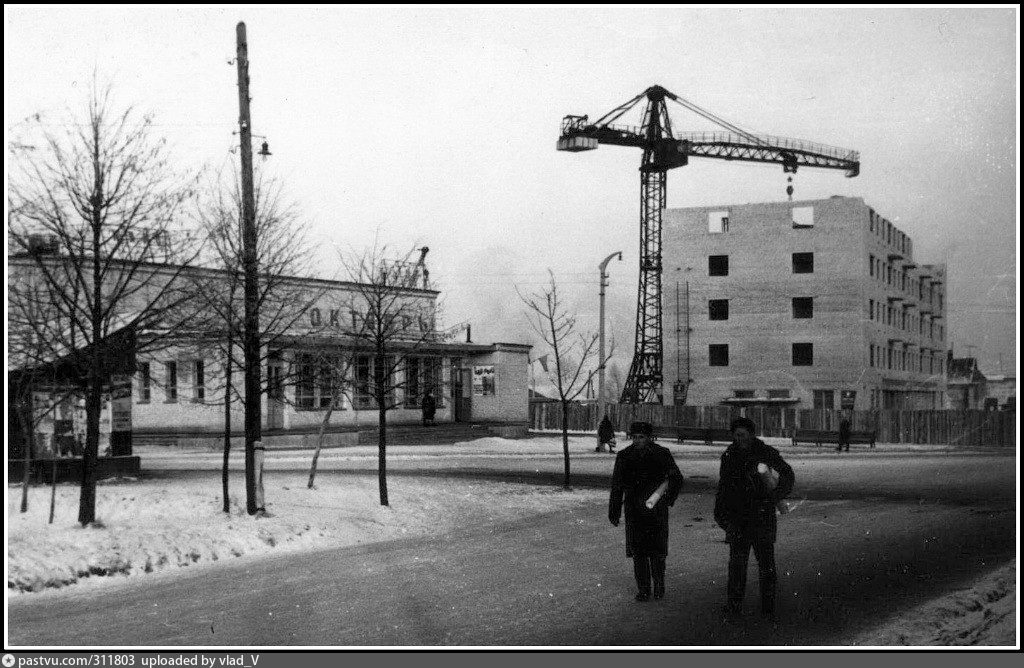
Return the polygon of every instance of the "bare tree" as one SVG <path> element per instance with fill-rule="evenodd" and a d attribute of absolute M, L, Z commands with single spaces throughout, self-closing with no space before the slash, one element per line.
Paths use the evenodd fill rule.
<path fill-rule="evenodd" d="M 321 404 L 324 414 L 318 427 L 317 444 L 311 462 L 307 488 L 314 489 L 318 463 L 326 438 L 332 416 L 345 400 L 354 401 L 352 377 L 359 353 L 357 348 L 351 347 L 340 350 L 333 346 L 326 345 L 317 351 L 311 360 L 318 370 L 321 387 L 326 388 L 327 402 L 326 408 Z"/>
<path fill-rule="evenodd" d="M 36 434 L 38 427 L 66 401 L 77 397 L 75 387 L 58 376 L 58 367 L 52 364 L 39 364 L 39 360 L 47 358 L 48 345 L 34 333 L 41 330 L 42 324 L 59 316 L 55 306 L 46 299 L 34 280 L 22 278 L 8 282 L 8 318 L 9 334 L 7 341 L 9 420 L 9 444 L 22 443 L 23 478 L 20 512 L 25 513 L 28 508 L 28 489 L 36 446 Z M 51 496 L 49 522 L 53 522 L 55 508 L 56 464 L 51 469 Z M 41 394 L 47 398 L 47 405 L 40 407 L 35 399 Z M 52 456 L 56 457 L 58 447 L 55 442 Z M 10 432 L 12 428 L 19 430 L 15 435 Z M 18 248 L 12 243 L 12 250 L 16 253 Z"/>
<path fill-rule="evenodd" d="M 420 286 L 426 284 L 424 260 L 428 248 L 412 249 L 396 260 L 392 259 L 388 248 L 376 242 L 367 250 L 342 255 L 341 261 L 348 279 L 353 285 L 355 317 L 362 322 L 355 327 L 354 338 L 358 350 L 354 370 L 351 379 L 355 408 L 376 408 L 378 415 L 378 476 L 380 504 L 389 506 L 386 469 L 387 412 L 398 406 L 396 390 L 406 390 L 408 373 L 399 373 L 407 369 L 410 361 L 437 334 L 433 296 L 422 293 Z M 439 374 L 435 371 L 433 384 L 437 383 Z M 412 260 L 418 251 L 419 261 Z"/>
<path fill-rule="evenodd" d="M 225 179 L 221 177 L 206 188 L 198 209 L 198 218 L 207 238 L 203 262 L 217 271 L 213 278 L 200 272 L 190 275 L 190 285 L 204 308 L 200 321 L 205 334 L 197 343 L 202 350 L 212 352 L 222 363 L 219 376 L 209 375 L 210 391 L 222 390 L 224 413 L 222 476 L 223 512 L 230 512 L 229 475 L 232 423 L 231 406 L 242 399 L 241 389 L 234 382 L 234 370 L 244 368 L 243 339 L 244 316 L 241 226 L 242 215 L 242 194 L 238 178 Z M 259 265 L 257 307 L 260 314 L 260 367 L 265 370 L 271 362 L 277 363 L 281 348 L 322 292 L 299 278 L 309 273 L 313 251 L 306 237 L 306 230 L 299 220 L 296 206 L 286 200 L 281 183 L 259 174 L 255 189 L 255 219 L 257 243 L 257 261 Z M 262 374 L 260 391 L 276 400 L 284 399 L 282 389 L 287 380 L 287 372 L 273 376 Z M 249 496 L 254 491 L 247 485 L 247 507 L 251 506 Z"/>
<path fill-rule="evenodd" d="M 356 403 L 356 370 L 360 357 L 365 357 L 367 350 L 361 347 L 363 341 L 374 338 L 370 328 L 374 319 L 362 317 L 363 310 L 358 292 L 333 298 L 328 304 L 332 311 L 353 314 L 352 324 L 346 335 L 347 342 L 340 345 L 336 339 L 326 338 L 310 342 L 315 350 L 306 357 L 305 363 L 314 370 L 320 390 L 319 407 L 325 412 L 318 427 L 317 444 L 312 457 L 307 487 L 314 490 L 318 462 L 334 412 L 346 401 L 352 404 Z M 441 370 L 437 367 L 430 369 L 417 367 L 410 369 L 410 357 L 405 362 L 407 376 L 403 381 L 394 383 L 394 389 L 401 389 L 406 396 L 406 408 L 411 400 L 421 402 L 420 391 L 424 389 L 435 391 L 440 390 L 440 378 L 423 378 L 424 382 L 409 383 L 409 372 L 429 376 L 432 370 L 435 374 Z M 423 286 L 429 285 L 428 272 L 422 264 L 422 248 L 421 259 L 411 276 L 407 273 L 406 282 L 413 283 L 421 281 Z M 431 327 L 439 320 L 443 305 L 434 303 L 433 318 L 429 322 Z M 314 374 L 306 372 L 297 375 L 311 379 Z M 429 326 L 424 331 L 428 340 L 432 338 Z M 417 328 L 424 318 L 418 317 Z M 462 332 L 463 325 L 455 329 Z M 418 344 L 413 346 L 413 352 L 418 348 Z"/>
<path fill-rule="evenodd" d="M 526 314 L 529 324 L 550 351 L 555 365 L 548 364 L 549 380 L 557 391 L 562 415 L 562 434 L 564 465 L 564 485 L 568 490 L 571 486 L 569 449 L 568 444 L 568 406 L 586 389 L 598 372 L 602 362 L 599 358 L 598 334 L 585 334 L 578 332 L 576 316 L 569 311 L 561 301 L 553 272 L 549 271 L 550 282 L 548 286 L 530 295 L 518 294 L 527 308 Z M 614 352 L 612 345 L 604 362 L 611 357 Z"/>
<path fill-rule="evenodd" d="M 25 513 L 28 509 L 28 489 L 37 447 L 36 431 L 45 420 L 55 414 L 57 408 L 66 400 L 74 396 L 74 390 L 66 387 L 55 377 L 51 368 L 23 364 L 18 360 L 23 359 L 17 336 L 8 340 L 8 367 L 17 370 L 8 374 L 8 409 L 9 413 L 8 432 L 8 445 L 12 450 L 20 442 L 20 454 L 23 467 L 20 512 Z M 51 467 L 51 495 L 50 524 L 54 519 L 56 465 Z M 46 405 L 39 406 L 37 400 L 41 394 L 46 400 Z M 58 446 L 55 442 L 51 457 L 56 459 Z M 16 302 L 16 297 L 9 300 L 12 304 Z"/>
<path fill-rule="evenodd" d="M 115 112 L 110 91 L 93 88 L 83 120 L 70 119 L 53 130 L 41 126 L 36 150 L 17 152 L 12 158 L 9 191 L 9 239 L 15 252 L 11 260 L 10 281 L 20 286 L 35 285 L 34 296 L 52 306 L 52 317 L 37 319 L 23 309 L 10 320 L 43 345 L 30 362 L 37 365 L 60 363 L 85 395 L 87 423 L 78 521 L 86 526 L 95 520 L 95 478 L 102 396 L 113 374 L 132 373 L 135 353 L 160 347 L 185 319 L 187 295 L 181 288 L 180 277 L 194 258 L 193 238 L 175 226 L 182 205 L 194 195 L 194 181 L 170 168 L 165 143 L 152 137 L 152 117 L 139 115 L 131 108 Z"/>

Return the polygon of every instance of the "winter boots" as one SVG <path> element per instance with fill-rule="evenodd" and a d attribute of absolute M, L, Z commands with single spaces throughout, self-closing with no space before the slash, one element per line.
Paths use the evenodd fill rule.
<path fill-rule="evenodd" d="M 666 562 L 665 557 L 657 556 L 652 556 L 650 559 L 651 563 L 653 580 L 653 595 L 654 599 L 658 600 L 663 598 L 665 594 L 665 568 Z"/>
<path fill-rule="evenodd" d="M 635 597 L 637 601 L 645 602 L 650 600 L 652 596 L 652 579 L 653 581 L 653 598 L 658 601 L 665 596 L 665 556 L 636 554 L 633 558 L 634 570 L 638 591 Z"/>

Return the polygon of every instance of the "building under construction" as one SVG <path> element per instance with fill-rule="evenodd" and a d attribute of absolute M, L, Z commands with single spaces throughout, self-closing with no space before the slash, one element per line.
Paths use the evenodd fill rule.
<path fill-rule="evenodd" d="M 946 367 L 946 266 L 916 262 L 911 239 L 858 198 L 836 197 L 814 200 L 664 210 L 663 318 L 665 403 L 756 405 L 779 405 L 795 408 L 855 409 L 890 408 L 925 409 L 943 408 Z"/>

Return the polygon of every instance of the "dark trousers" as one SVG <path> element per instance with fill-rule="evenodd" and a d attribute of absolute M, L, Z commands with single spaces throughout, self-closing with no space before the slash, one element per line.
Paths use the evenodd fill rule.
<path fill-rule="evenodd" d="M 774 612 L 777 586 L 777 576 L 773 542 L 765 540 L 753 540 L 737 536 L 730 544 L 730 553 L 728 571 L 728 603 L 731 608 L 740 609 L 745 592 L 749 554 L 752 547 L 758 563 L 762 613 L 767 614 Z"/>
<path fill-rule="evenodd" d="M 633 558 L 634 574 L 639 592 L 649 594 L 651 590 L 652 578 L 655 595 L 660 598 L 664 593 L 664 584 L 666 557 L 642 552 L 635 552 Z"/>

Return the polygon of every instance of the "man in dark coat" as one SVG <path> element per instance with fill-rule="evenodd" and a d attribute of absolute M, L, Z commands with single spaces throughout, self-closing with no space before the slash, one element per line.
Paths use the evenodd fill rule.
<path fill-rule="evenodd" d="M 602 452 L 606 444 L 609 452 L 614 453 L 615 449 L 615 430 L 613 425 L 607 415 L 605 415 L 598 427 L 598 444 L 594 452 Z"/>
<path fill-rule="evenodd" d="M 422 418 L 424 426 L 433 425 L 436 409 L 436 401 L 430 390 L 428 390 L 422 400 Z"/>
<path fill-rule="evenodd" d="M 633 443 L 618 453 L 614 467 L 609 505 L 609 519 L 613 526 L 618 526 L 624 506 L 626 526 L 626 556 L 632 557 L 638 590 L 636 601 L 648 601 L 653 593 L 654 599 L 662 599 L 665 591 L 665 562 L 668 550 L 669 512 L 682 487 L 683 477 L 669 450 L 653 442 L 653 426 L 645 422 L 633 422 L 628 431 Z"/>
<path fill-rule="evenodd" d="M 841 419 L 839 425 L 837 451 L 842 451 L 844 447 L 847 452 L 849 451 L 851 431 L 851 426 L 849 418 L 844 415 Z"/>
<path fill-rule="evenodd" d="M 750 419 L 741 417 L 733 421 L 730 427 L 734 440 L 722 455 L 718 487 L 714 513 L 716 522 L 726 533 L 726 539 L 730 547 L 726 613 L 733 615 L 740 615 L 745 589 L 749 554 L 752 547 L 758 563 L 760 579 L 761 611 L 764 616 L 774 615 L 777 580 L 774 551 L 777 529 L 776 504 L 790 493 L 794 484 L 794 471 L 782 458 L 778 451 L 754 436 L 756 427 Z M 759 473 L 759 465 L 764 465 L 778 474 L 777 485 L 772 489 L 769 472 Z"/>

